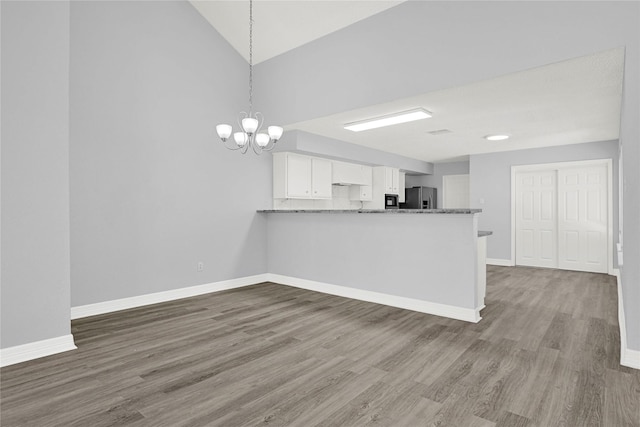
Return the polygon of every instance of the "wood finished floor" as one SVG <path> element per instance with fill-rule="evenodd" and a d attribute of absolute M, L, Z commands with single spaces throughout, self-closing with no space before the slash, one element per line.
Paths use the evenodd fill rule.
<path fill-rule="evenodd" d="M 1 426 L 13 426 L 281 426 L 509 426 L 640 426 L 640 371 L 619 366 L 616 280 L 609 276 L 541 269 L 488 267 L 488 292 L 482 322 L 474 324 L 272 284 L 265 284 L 74 321 L 71 326 L 78 350 L 1 369 Z"/>

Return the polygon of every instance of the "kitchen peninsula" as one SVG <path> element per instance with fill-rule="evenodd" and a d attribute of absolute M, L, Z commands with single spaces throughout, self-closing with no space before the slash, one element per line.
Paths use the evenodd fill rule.
<path fill-rule="evenodd" d="M 266 217 L 268 234 L 268 270 L 275 282 L 342 296 L 473 322 L 481 320 L 480 311 L 484 306 L 485 280 L 484 259 L 487 231 L 480 236 L 477 227 L 480 209 L 386 210 L 262 210 L 257 212 Z"/>

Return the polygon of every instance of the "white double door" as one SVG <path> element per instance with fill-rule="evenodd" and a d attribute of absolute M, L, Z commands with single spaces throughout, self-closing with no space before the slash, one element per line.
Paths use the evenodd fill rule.
<path fill-rule="evenodd" d="M 556 268 L 571 270 L 606 273 L 608 269 L 608 255 L 609 251 L 608 236 L 609 222 L 608 213 L 608 167 L 606 163 L 587 166 L 569 166 L 536 170 L 518 171 L 515 175 L 515 201 L 516 265 Z"/>

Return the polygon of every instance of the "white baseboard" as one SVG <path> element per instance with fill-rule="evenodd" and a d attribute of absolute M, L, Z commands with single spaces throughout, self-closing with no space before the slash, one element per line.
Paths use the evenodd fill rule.
<path fill-rule="evenodd" d="M 637 369 L 640 369 L 640 351 L 625 348 L 621 357 L 621 365 Z"/>
<path fill-rule="evenodd" d="M 620 361 L 621 365 L 637 369 L 640 369 L 640 351 L 632 350 L 627 347 L 626 332 L 626 320 L 624 312 L 622 285 L 619 269 L 613 269 L 613 272 L 617 279 L 618 301 L 618 317 L 620 333 L 620 344 L 621 348 Z"/>
<path fill-rule="evenodd" d="M 474 309 L 453 306 L 359 289 L 273 274 L 267 273 L 257 275 L 206 284 L 132 297 L 75 307 L 71 307 L 71 320 L 164 302 L 267 282 L 271 282 L 334 295 L 401 308 L 424 313 L 475 323 L 481 320 L 480 311 L 485 306 Z M 0 366 L 6 366 L 75 349 L 73 335 L 64 336 L 7 348 L 0 350 Z"/>
<path fill-rule="evenodd" d="M 323 293 L 400 308 L 475 323 L 481 320 L 480 313 L 481 307 L 474 309 L 465 308 L 387 294 L 331 284 L 275 274 L 268 274 L 270 282 L 281 284 Z"/>
<path fill-rule="evenodd" d="M 486 260 L 486 264 L 490 265 L 501 266 L 506 266 L 506 267 L 516 265 L 511 260 L 507 259 L 501 259 L 487 258 Z"/>
<path fill-rule="evenodd" d="M 128 309 L 200 295 L 247 286 L 263 282 L 268 281 L 268 274 L 260 274 L 256 275 L 216 282 L 200 285 L 143 295 L 74 307 L 71 308 L 71 320 L 76 319 Z"/>
<path fill-rule="evenodd" d="M 476 323 L 481 319 L 479 312 L 483 307 L 475 309 L 464 308 L 370 291 L 302 279 L 269 273 L 218 282 L 144 295 L 75 307 L 71 307 L 71 319 L 76 319 L 159 303 L 184 298 L 266 282 L 272 282 L 314 291 L 401 308 Z"/>
<path fill-rule="evenodd" d="M 3 367 L 51 355 L 76 349 L 72 334 L 62 336 L 21 345 L 0 349 L 0 366 Z"/>

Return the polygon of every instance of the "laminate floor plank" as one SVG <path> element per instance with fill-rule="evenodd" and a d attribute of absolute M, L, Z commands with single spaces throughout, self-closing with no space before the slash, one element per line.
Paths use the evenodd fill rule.
<path fill-rule="evenodd" d="M 505 412 L 501 418 L 500 418 L 496 424 L 496 427 L 530 427 L 534 424 L 528 419 L 519 415 L 507 412 Z"/>
<path fill-rule="evenodd" d="M 410 380 L 426 384 L 431 383 L 431 380 L 425 380 L 425 374 L 430 374 L 434 377 L 438 376 L 449 366 L 454 362 L 456 358 L 467 349 L 460 344 L 455 352 L 456 346 L 452 339 L 461 337 L 461 335 L 452 334 L 448 332 L 444 332 L 432 340 L 430 345 L 416 349 L 413 353 L 394 369 L 388 372 L 383 379 L 384 382 L 391 384 L 399 384 Z M 445 358 L 445 348 L 451 349 L 451 352 Z M 394 351 L 396 352 L 401 351 L 401 349 Z"/>
<path fill-rule="evenodd" d="M 352 400 L 369 387 L 380 380 L 383 374 L 378 370 L 374 368 L 365 371 L 357 376 L 357 380 L 344 385 L 344 387 L 335 389 L 333 393 L 324 400 L 314 402 L 314 405 L 302 414 L 291 420 L 291 425 L 298 426 L 331 425 L 323 422 L 327 415 L 333 412 L 335 408 L 342 406 L 346 402 Z"/>
<path fill-rule="evenodd" d="M 378 381 L 365 390 L 345 405 L 338 408 L 318 425 L 366 426 L 370 425 L 391 426 L 401 417 L 414 411 L 422 400 L 421 395 L 424 391 L 425 385 L 413 382 L 406 382 L 396 386 Z"/>
<path fill-rule="evenodd" d="M 236 408 L 222 417 L 217 417 L 217 422 L 222 425 L 257 425 L 263 423 L 271 425 L 286 425 L 287 421 L 300 415 L 311 405 L 311 406 L 326 393 L 332 393 L 334 387 L 339 387 L 347 381 L 354 381 L 358 375 L 350 369 L 354 362 L 341 358 L 335 358 L 327 360 L 317 360 L 315 365 L 290 381 L 279 386 L 251 401 L 245 401 L 243 405 Z"/>
<path fill-rule="evenodd" d="M 614 370 L 607 370 L 605 376 L 606 383 L 603 421 L 603 425 L 626 427 L 637 426 L 637 422 L 640 418 L 640 378 L 637 376 L 619 372 Z"/>
<path fill-rule="evenodd" d="M 497 372 L 471 386 L 470 391 L 477 389 L 477 395 L 472 412 L 476 416 L 485 420 L 489 420 L 497 422 L 512 402 L 518 398 L 519 394 L 522 390 L 522 383 L 525 381 L 528 374 L 525 363 L 522 363 L 523 354 L 531 353 L 515 347 L 504 354 Z"/>
<path fill-rule="evenodd" d="M 179 408 L 189 408 L 195 417 L 203 414 L 198 408 L 203 407 L 209 410 L 235 401 L 239 407 L 238 397 L 255 387 L 255 385 L 275 377 L 290 375 L 300 376 L 312 371 L 318 366 L 325 365 L 326 361 L 311 357 L 306 354 L 272 352 L 264 355 L 259 364 L 255 363 L 241 364 L 231 368 L 189 385 L 165 393 L 162 378 L 155 378 L 152 382 L 138 385 L 122 391 L 122 395 L 132 399 L 138 399 L 138 406 L 143 414 L 153 419 L 160 418 L 161 414 L 178 415 L 182 412 Z M 211 361 L 209 367 L 210 371 L 215 371 L 218 366 L 215 361 Z"/>
<path fill-rule="evenodd" d="M 619 365 L 620 341 L 617 319 L 617 291 L 615 279 L 606 275 L 534 268 L 488 266 L 486 306 L 480 322 L 475 324 L 268 283 L 74 320 L 71 327 L 78 349 L 0 369 L 0 423 L 3 427 L 204 426 L 393 426 L 536 427 L 567 426 L 640 427 L 640 371 Z"/>
<path fill-rule="evenodd" d="M 553 380 L 553 369 L 558 358 L 559 351 L 542 347 L 539 351 L 534 352 L 522 350 L 517 354 L 519 370 L 520 368 L 523 374 L 518 380 L 513 394 L 510 398 L 506 405 L 506 409 L 510 412 L 529 418 L 534 417 L 537 413 L 546 394 L 548 392 L 547 387 Z"/>
<path fill-rule="evenodd" d="M 450 369 L 453 364 L 458 362 L 459 358 L 469 350 L 469 347 L 479 339 L 476 333 L 463 331 L 452 335 L 443 335 L 447 338 L 442 341 L 436 339 L 439 345 L 433 349 L 426 358 L 424 362 L 415 373 L 415 381 L 425 384 L 432 385 L 441 376 Z M 390 377 L 400 375 L 397 373 L 390 373 Z"/>

